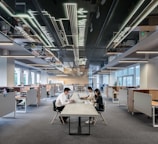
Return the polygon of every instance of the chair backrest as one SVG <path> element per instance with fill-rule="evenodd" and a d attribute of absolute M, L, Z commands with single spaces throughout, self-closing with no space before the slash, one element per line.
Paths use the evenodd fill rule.
<path fill-rule="evenodd" d="M 56 111 L 57 109 L 55 104 L 56 102 L 56 100 L 54 100 L 53 103 L 53 110 Z"/>

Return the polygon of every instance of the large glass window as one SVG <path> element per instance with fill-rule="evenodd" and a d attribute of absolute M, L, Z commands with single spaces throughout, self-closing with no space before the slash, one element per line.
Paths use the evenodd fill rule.
<path fill-rule="evenodd" d="M 125 69 L 116 71 L 116 72 L 115 76 L 117 77 L 117 81 L 118 85 L 123 86 L 139 86 L 140 84 L 140 65 L 136 65 L 136 66 L 129 67 Z"/>
<path fill-rule="evenodd" d="M 20 68 L 15 68 L 14 77 L 15 85 L 20 85 Z"/>
<path fill-rule="evenodd" d="M 40 75 L 41 74 L 37 73 L 37 82 L 39 85 L 40 81 Z"/>
<path fill-rule="evenodd" d="M 134 73 L 134 67 L 130 67 L 129 69 L 128 67 L 128 75 L 133 75 Z"/>
<path fill-rule="evenodd" d="M 35 73 L 33 72 L 31 72 L 31 84 L 35 84 Z"/>
<path fill-rule="evenodd" d="M 135 73 L 136 77 L 136 83 L 135 81 L 136 85 L 136 86 L 140 86 L 140 65 L 138 65 L 137 67 L 136 65 L 135 71 L 136 69 Z"/>
<path fill-rule="evenodd" d="M 24 73 L 24 85 L 28 85 L 28 71 L 25 70 Z"/>

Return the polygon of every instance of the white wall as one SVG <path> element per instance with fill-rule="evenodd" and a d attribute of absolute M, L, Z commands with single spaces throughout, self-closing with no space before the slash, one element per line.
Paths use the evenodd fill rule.
<path fill-rule="evenodd" d="M 140 67 L 140 88 L 158 88 L 158 60 L 153 60 L 151 61 L 147 64 L 141 64 Z"/>
<path fill-rule="evenodd" d="M 158 88 L 158 60 L 154 61 L 150 61 L 152 62 L 148 65 L 148 88 Z"/>
<path fill-rule="evenodd" d="M 113 86 L 116 80 L 115 77 L 115 73 L 113 72 L 111 72 L 109 76 L 109 86 Z"/>
<path fill-rule="evenodd" d="M 1 74 L 0 82 L 0 86 L 14 86 L 14 69 L 15 65 L 14 63 L 14 59 L 10 58 L 0 58 L 0 76 Z"/>
<path fill-rule="evenodd" d="M 147 88 L 148 86 L 148 64 L 140 64 L 140 88 Z"/>
<path fill-rule="evenodd" d="M 48 76 L 47 72 L 43 71 L 41 73 L 41 84 L 47 84 L 48 82 Z"/>

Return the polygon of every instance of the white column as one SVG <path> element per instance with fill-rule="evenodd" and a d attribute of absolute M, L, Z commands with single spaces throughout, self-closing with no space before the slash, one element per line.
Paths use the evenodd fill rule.
<path fill-rule="evenodd" d="M 48 75 L 46 71 L 42 71 L 41 74 L 41 84 L 47 84 L 48 82 Z"/>
<path fill-rule="evenodd" d="M 147 88 L 148 86 L 148 64 L 140 64 L 140 88 Z"/>
<path fill-rule="evenodd" d="M 14 86 L 14 67 L 15 69 L 14 59 L 10 58 L 0 58 L 0 77 L 1 75 L 0 80 L 0 86 Z"/>
<path fill-rule="evenodd" d="M 29 70 L 28 73 L 28 83 L 29 85 L 32 84 L 31 75 L 31 70 Z"/>
<path fill-rule="evenodd" d="M 20 83 L 21 85 L 24 84 L 24 71 L 22 67 L 20 70 Z"/>
<path fill-rule="evenodd" d="M 153 60 L 151 61 L 147 64 L 141 64 L 140 67 L 140 88 L 158 88 L 158 60 Z"/>

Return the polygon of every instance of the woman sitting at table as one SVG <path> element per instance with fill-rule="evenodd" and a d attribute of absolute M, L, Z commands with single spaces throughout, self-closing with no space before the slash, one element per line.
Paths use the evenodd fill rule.
<path fill-rule="evenodd" d="M 94 105 L 97 111 L 103 111 L 104 110 L 104 106 L 102 97 L 99 89 L 95 89 L 94 94 L 95 92 L 95 101 Z"/>
<path fill-rule="evenodd" d="M 97 111 L 104 111 L 104 106 L 102 97 L 99 89 L 95 89 L 94 91 L 95 97 L 94 105 Z M 89 119 L 91 120 L 89 122 L 89 120 L 85 122 L 85 123 L 89 124 L 87 123 L 94 123 L 94 117 Z"/>

